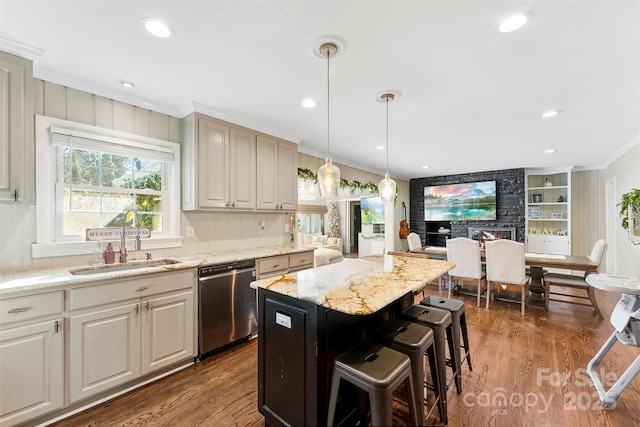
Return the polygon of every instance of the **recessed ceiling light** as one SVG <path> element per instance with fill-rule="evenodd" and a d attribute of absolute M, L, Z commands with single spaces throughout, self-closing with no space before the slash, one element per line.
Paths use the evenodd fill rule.
<path fill-rule="evenodd" d="M 385 148 L 385 146 L 380 145 L 375 148 L 378 150 L 384 150 Z"/>
<path fill-rule="evenodd" d="M 528 18 L 527 14 L 516 14 L 509 17 L 504 20 L 500 24 L 497 29 L 501 33 L 509 33 L 514 31 L 520 28 L 527 22 Z"/>
<path fill-rule="evenodd" d="M 123 80 L 120 80 L 120 84 L 124 87 L 129 88 L 133 88 L 134 86 L 135 85 L 131 82 Z"/>
<path fill-rule="evenodd" d="M 562 111 L 556 110 L 550 110 L 542 113 L 541 116 L 543 118 L 549 118 L 557 116 Z"/>
<path fill-rule="evenodd" d="M 144 18 L 141 20 L 146 30 L 153 35 L 160 38 L 168 38 L 174 36 L 174 30 L 167 24 L 160 20 L 152 18 Z"/>
<path fill-rule="evenodd" d="M 305 108 L 312 108 L 316 106 L 316 102 L 311 99 L 306 99 L 302 102 L 302 106 Z"/>
<path fill-rule="evenodd" d="M 557 151 L 554 149 L 547 149 L 543 151 L 545 152 L 543 153 L 548 154 L 553 153 Z"/>
<path fill-rule="evenodd" d="M 429 169 L 429 166 L 427 165 L 423 166 L 422 165 L 422 169 Z"/>

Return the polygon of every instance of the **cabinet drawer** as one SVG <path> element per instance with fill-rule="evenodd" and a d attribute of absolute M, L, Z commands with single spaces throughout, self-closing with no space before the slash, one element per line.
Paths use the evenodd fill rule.
<path fill-rule="evenodd" d="M 130 278 L 126 280 L 120 280 L 109 283 L 96 285 L 73 289 L 69 293 L 69 310 L 77 310 L 89 307 L 133 299 L 142 298 L 149 295 L 163 293 L 188 288 L 192 288 L 195 282 L 195 270 L 187 270 L 185 271 L 166 273 L 149 276 L 142 276 Z"/>
<path fill-rule="evenodd" d="M 0 324 L 15 322 L 41 317 L 58 314 L 63 312 L 63 291 L 46 293 L 15 298 L 0 300 Z"/>
<path fill-rule="evenodd" d="M 289 255 L 289 269 L 292 271 L 307 268 L 313 267 L 314 261 L 314 251 L 307 251 L 309 252 L 304 252 L 292 254 Z"/>
<path fill-rule="evenodd" d="M 285 255 L 279 256 L 259 259 L 257 261 L 257 269 L 259 278 L 263 278 L 268 276 L 287 272 L 289 268 L 289 255 Z"/>

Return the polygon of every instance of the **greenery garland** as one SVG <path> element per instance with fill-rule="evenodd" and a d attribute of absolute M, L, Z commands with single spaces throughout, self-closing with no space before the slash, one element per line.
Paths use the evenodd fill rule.
<path fill-rule="evenodd" d="M 355 180 L 348 180 L 341 177 L 339 188 L 349 188 L 352 193 L 357 190 L 363 192 L 369 190 L 370 194 L 375 195 L 379 194 L 378 186 L 372 182 L 363 183 L 359 181 Z M 311 180 L 317 183 L 317 174 L 313 171 L 309 169 L 303 168 L 298 168 L 298 177 L 307 180 Z"/>

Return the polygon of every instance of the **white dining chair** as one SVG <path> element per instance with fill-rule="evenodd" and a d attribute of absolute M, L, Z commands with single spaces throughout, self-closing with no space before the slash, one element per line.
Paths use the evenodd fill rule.
<path fill-rule="evenodd" d="M 602 318 L 604 318 L 599 308 L 595 295 L 594 288 L 587 283 L 585 279 L 589 273 L 580 276 L 576 275 L 553 273 L 549 273 L 543 276 L 543 282 L 545 286 L 545 307 L 548 311 L 549 301 L 563 302 L 580 305 L 589 305 L 593 306 L 595 314 Z M 597 264 L 597 272 L 599 272 L 602 262 L 605 256 L 608 245 L 604 239 L 596 241 L 588 258 L 593 262 Z M 578 289 L 586 291 L 587 296 L 571 294 L 557 291 L 551 293 L 551 286 Z M 566 297 L 562 299 L 550 298 L 551 294 Z M 586 304 L 581 301 L 589 299 L 590 304 Z M 578 301 L 571 300 L 576 298 Z M 570 299 L 565 298 L 570 296 Z"/>
<path fill-rule="evenodd" d="M 485 241 L 486 259 L 487 300 L 485 304 L 488 309 L 492 290 L 495 284 L 508 284 L 522 286 L 521 307 L 521 315 L 525 315 L 525 306 L 528 295 L 528 290 L 531 279 L 525 272 L 525 244 L 515 241 L 504 239 Z"/>
<path fill-rule="evenodd" d="M 407 237 L 407 240 L 409 251 L 420 249 L 422 246 L 421 240 L 419 235 L 415 232 L 411 232 Z"/>
<path fill-rule="evenodd" d="M 454 268 L 448 272 L 448 298 L 451 298 L 451 294 L 454 281 L 459 288 L 459 282 L 466 280 L 475 280 L 477 283 L 477 307 L 480 306 L 481 295 L 484 293 L 482 289 L 482 283 L 485 278 L 485 274 L 482 270 L 480 247 L 479 242 L 475 240 L 463 237 L 454 238 L 446 240 L 447 256 L 447 260 L 457 264 Z"/>

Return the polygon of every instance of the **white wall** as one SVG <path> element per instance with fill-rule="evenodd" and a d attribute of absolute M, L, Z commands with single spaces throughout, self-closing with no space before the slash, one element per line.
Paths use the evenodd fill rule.
<path fill-rule="evenodd" d="M 635 277 L 640 278 L 640 246 L 634 246 L 627 242 L 627 233 L 620 227 L 619 209 L 617 205 L 621 200 L 622 195 L 634 188 L 640 188 L 640 144 L 637 137 L 634 143 L 630 143 L 631 148 L 608 166 L 604 169 L 573 172 L 572 177 L 572 253 L 576 255 L 588 255 L 595 241 L 604 237 L 609 245 L 607 256 L 607 260 L 602 271 L 614 275 Z M 606 191 L 613 191 L 614 194 L 608 195 Z"/>

